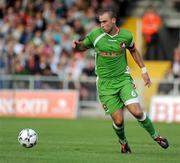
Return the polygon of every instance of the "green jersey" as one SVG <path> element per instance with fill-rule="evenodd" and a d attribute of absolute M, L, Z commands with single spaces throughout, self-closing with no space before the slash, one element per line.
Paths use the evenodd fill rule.
<path fill-rule="evenodd" d="M 98 77 L 103 78 L 108 78 L 117 77 L 125 73 L 129 73 L 127 63 L 126 52 L 126 48 L 132 48 L 134 45 L 133 37 L 131 33 L 131 32 L 121 28 L 118 34 L 112 36 L 106 33 L 100 28 L 96 28 L 86 36 L 86 37 L 83 41 L 83 45 L 87 48 L 94 48 L 96 52 L 96 73 Z"/>

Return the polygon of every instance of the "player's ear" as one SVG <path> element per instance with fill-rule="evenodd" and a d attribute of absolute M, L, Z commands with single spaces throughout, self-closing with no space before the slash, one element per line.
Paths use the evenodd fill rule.
<path fill-rule="evenodd" d="M 116 24 L 114 23 L 116 23 L 116 18 L 112 18 L 112 23 Z"/>

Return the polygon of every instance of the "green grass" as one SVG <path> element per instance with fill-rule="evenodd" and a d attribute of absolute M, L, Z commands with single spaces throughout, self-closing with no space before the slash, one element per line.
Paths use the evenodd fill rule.
<path fill-rule="evenodd" d="M 126 122 L 126 133 L 133 153 L 130 155 L 122 155 L 119 151 L 119 145 L 117 142 L 117 138 L 111 127 L 111 120 L 85 119 L 72 120 L 52 119 L 39 119 L 7 118 L 0 118 L 0 163 L 180 163 L 180 126 L 177 124 L 155 124 L 156 128 L 164 135 L 167 137 L 170 143 L 170 147 L 166 150 L 160 148 L 138 124 L 137 122 Z M 17 140 L 17 136 L 20 130 L 27 127 L 32 128 L 38 132 L 39 136 L 39 140 L 36 146 L 30 149 L 26 149 L 19 144 Z"/>

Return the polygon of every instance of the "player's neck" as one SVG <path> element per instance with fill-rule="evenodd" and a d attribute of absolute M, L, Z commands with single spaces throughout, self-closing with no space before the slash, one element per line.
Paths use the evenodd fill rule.
<path fill-rule="evenodd" d="M 113 36 L 119 33 L 119 28 L 116 26 L 115 25 L 109 33 L 109 35 Z"/>

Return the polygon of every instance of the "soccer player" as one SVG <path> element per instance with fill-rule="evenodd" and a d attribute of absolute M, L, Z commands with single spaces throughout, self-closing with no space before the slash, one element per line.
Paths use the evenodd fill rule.
<path fill-rule="evenodd" d="M 116 22 L 116 16 L 114 12 L 110 10 L 102 10 L 99 14 L 100 27 L 94 29 L 81 41 L 73 41 L 72 45 L 74 49 L 79 51 L 83 51 L 90 48 L 94 48 L 96 52 L 96 68 L 95 68 L 97 76 L 97 87 L 99 98 L 106 113 L 110 115 L 112 119 L 113 123 L 113 128 L 119 139 L 119 143 L 121 144 L 121 153 L 132 153 L 128 143 L 124 130 L 124 122 L 123 111 L 125 106 L 129 111 L 138 121 L 141 125 L 159 145 L 163 148 L 168 148 L 168 142 L 166 138 L 161 137 L 155 129 L 151 121 L 147 115 L 142 109 L 139 104 L 138 95 L 134 87 L 132 78 L 130 75 L 129 69 L 127 64 L 126 49 L 129 50 L 133 58 L 142 71 L 142 77 L 146 86 L 149 87 L 151 86 L 151 81 L 148 74 L 147 70 L 143 62 L 143 60 L 136 47 L 133 38 L 132 34 L 128 31 L 124 29 L 117 27 Z"/>

